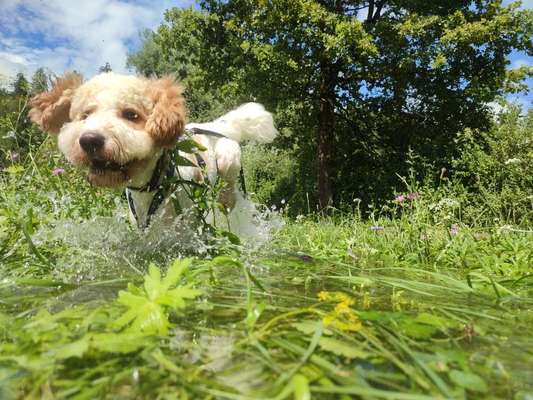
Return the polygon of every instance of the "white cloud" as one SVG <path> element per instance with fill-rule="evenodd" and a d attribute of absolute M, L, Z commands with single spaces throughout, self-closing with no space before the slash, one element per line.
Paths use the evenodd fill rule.
<path fill-rule="evenodd" d="M 12 76 L 17 72 L 32 73 L 36 68 L 44 66 L 58 74 L 74 69 L 89 77 L 95 74 L 100 66 L 109 61 L 114 71 L 126 72 L 126 59 L 129 44 L 138 42 L 139 32 L 146 28 L 154 29 L 161 22 L 164 10 L 176 6 L 192 6 L 195 0 L 157 0 L 153 1 L 141 0 L 134 2 L 123 0 L 97 0 L 87 1 L 51 0 L 46 1 L 32 0 L 0 0 L 2 9 L 0 17 L 0 75 Z"/>

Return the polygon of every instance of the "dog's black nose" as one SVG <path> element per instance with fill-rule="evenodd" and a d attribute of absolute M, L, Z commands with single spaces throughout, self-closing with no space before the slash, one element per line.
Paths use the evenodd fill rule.
<path fill-rule="evenodd" d="M 94 154 L 103 148 L 105 141 L 105 137 L 97 132 L 92 131 L 83 133 L 80 137 L 79 141 L 81 148 L 88 154 Z"/>

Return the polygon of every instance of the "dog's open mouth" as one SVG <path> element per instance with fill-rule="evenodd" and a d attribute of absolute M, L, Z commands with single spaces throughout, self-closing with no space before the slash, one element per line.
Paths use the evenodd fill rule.
<path fill-rule="evenodd" d="M 88 168 L 87 179 L 92 185 L 100 187 L 118 187 L 123 186 L 126 184 L 141 171 L 146 167 L 146 160 L 131 159 L 122 163 L 103 157 L 95 157 L 88 160 L 87 159 L 86 168 Z"/>
<path fill-rule="evenodd" d="M 126 173 L 128 164 L 120 164 L 113 161 L 107 160 L 92 160 L 90 167 L 90 172 L 95 174 L 100 175 L 104 174 L 108 172 L 114 172 L 118 171 Z"/>
<path fill-rule="evenodd" d="M 89 169 L 87 178 L 90 183 L 96 186 L 103 187 L 117 187 L 122 185 L 128 181 L 130 173 L 129 169 L 131 162 L 124 164 L 120 164 L 112 160 L 96 159 L 92 159 L 89 165 Z"/>

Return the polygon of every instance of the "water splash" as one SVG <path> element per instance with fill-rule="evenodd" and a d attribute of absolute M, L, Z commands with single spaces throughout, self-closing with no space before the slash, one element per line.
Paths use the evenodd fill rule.
<path fill-rule="evenodd" d="M 223 215 L 219 215 L 217 220 L 223 222 L 222 228 L 229 230 L 240 238 L 245 251 L 255 251 L 269 243 L 272 237 L 283 225 L 283 220 L 278 212 L 269 209 L 265 206 L 254 203 L 249 199 L 238 193 L 235 206 L 226 219 Z"/>
<path fill-rule="evenodd" d="M 232 246 L 226 238 L 214 237 L 199 224 L 192 209 L 176 218 L 171 224 L 163 223 L 156 218 L 148 229 L 140 230 L 130 224 L 128 220 L 127 210 L 122 206 L 117 208 L 112 217 L 97 217 L 87 220 L 59 219 L 52 225 L 42 226 L 33 239 L 37 245 L 56 246 L 62 247 L 53 260 L 55 278 L 76 282 L 144 274 L 149 263 L 154 262 L 160 265 L 166 265 L 175 258 L 189 256 L 208 258 L 224 247 Z M 226 216 L 221 213 L 214 218 L 219 228 L 231 231 L 239 237 L 242 243 L 238 250 L 249 254 L 268 244 L 273 235 L 283 224 L 279 214 L 240 196 L 237 200 L 235 208 Z"/>

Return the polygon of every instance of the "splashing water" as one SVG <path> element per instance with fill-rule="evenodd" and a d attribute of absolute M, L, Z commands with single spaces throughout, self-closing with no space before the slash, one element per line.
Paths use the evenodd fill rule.
<path fill-rule="evenodd" d="M 176 218 L 171 224 L 163 223 L 157 219 L 145 230 L 137 229 L 128 222 L 127 210 L 120 205 L 112 217 L 97 217 L 83 221 L 68 219 L 58 220 L 54 226 L 43 226 L 32 239 L 39 245 L 49 245 L 53 244 L 68 248 L 68 251 L 61 251 L 54 261 L 54 275 L 60 279 L 77 282 L 111 277 L 143 274 L 150 261 L 164 266 L 177 257 L 192 256 L 208 258 L 219 249 L 230 244 L 226 238 L 215 237 L 204 229 L 194 216 L 195 210 L 191 208 Z M 240 195 L 233 210 L 226 216 L 218 212 L 214 219 L 218 228 L 230 231 L 239 237 L 242 244 L 238 249 L 248 254 L 268 244 L 273 235 L 283 224 L 280 214 L 260 206 Z"/>
<path fill-rule="evenodd" d="M 245 250 L 250 251 L 254 251 L 266 245 L 271 239 L 273 234 L 283 226 L 283 221 L 280 215 L 275 210 L 270 210 L 265 206 L 259 205 L 246 198 L 242 194 L 238 193 L 235 206 L 228 215 L 227 218 L 219 213 L 216 220 L 221 222 L 220 227 L 228 230 L 238 236 L 243 244 Z"/>

